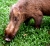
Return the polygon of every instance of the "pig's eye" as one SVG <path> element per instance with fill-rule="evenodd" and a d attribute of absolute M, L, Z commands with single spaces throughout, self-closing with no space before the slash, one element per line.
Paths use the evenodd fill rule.
<path fill-rule="evenodd" d="M 17 21 L 17 17 L 14 17 L 14 21 Z"/>

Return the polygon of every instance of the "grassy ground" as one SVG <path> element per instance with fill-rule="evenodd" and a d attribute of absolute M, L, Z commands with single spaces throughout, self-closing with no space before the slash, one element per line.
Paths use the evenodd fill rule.
<path fill-rule="evenodd" d="M 4 39 L 4 33 L 7 23 L 8 25 L 9 19 L 9 12 L 10 6 L 16 2 L 18 1 L 15 0 L 0 0 L 0 46 L 50 46 L 50 33 L 48 33 L 50 30 L 50 17 L 46 16 L 43 17 L 42 24 L 40 29 L 34 29 L 34 27 L 29 25 L 33 24 L 32 25 L 34 24 L 34 21 L 32 19 L 29 23 L 27 27 L 24 23 L 20 26 L 20 28 L 14 39 L 10 42 L 6 42 Z"/>

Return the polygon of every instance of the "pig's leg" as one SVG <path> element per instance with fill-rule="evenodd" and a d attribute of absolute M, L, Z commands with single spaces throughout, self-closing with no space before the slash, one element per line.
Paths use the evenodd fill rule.
<path fill-rule="evenodd" d="M 35 19 L 35 26 L 36 28 L 40 28 L 42 20 L 42 18 L 37 18 L 39 19 Z"/>
<path fill-rule="evenodd" d="M 40 28 L 43 16 L 43 15 L 40 11 L 34 19 L 35 21 L 35 26 L 36 28 Z"/>

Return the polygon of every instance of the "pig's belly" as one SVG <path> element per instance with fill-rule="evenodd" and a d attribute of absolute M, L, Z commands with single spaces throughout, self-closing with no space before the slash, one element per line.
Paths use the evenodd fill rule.
<path fill-rule="evenodd" d="M 43 12 L 44 15 L 50 15 L 50 11 L 46 11 L 48 12 Z"/>
<path fill-rule="evenodd" d="M 46 15 L 50 15 L 50 9 L 42 11 L 43 14 Z"/>

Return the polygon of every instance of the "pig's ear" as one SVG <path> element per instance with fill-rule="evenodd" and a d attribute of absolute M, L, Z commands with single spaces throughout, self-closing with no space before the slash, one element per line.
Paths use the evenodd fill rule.
<path fill-rule="evenodd" d="M 15 16 L 18 12 L 17 8 L 14 8 L 13 11 L 13 12 Z"/>
<path fill-rule="evenodd" d="M 19 5 L 19 9 L 22 9 L 24 7 L 20 6 Z"/>
<path fill-rule="evenodd" d="M 23 9 L 24 11 L 23 6 L 19 6 L 19 11 L 23 11 Z"/>

